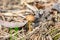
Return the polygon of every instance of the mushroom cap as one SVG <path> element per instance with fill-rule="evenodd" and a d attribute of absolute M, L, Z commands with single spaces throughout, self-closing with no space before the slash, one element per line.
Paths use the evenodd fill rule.
<path fill-rule="evenodd" d="M 34 21 L 35 19 L 36 18 L 32 15 L 27 15 L 26 18 L 27 21 Z"/>

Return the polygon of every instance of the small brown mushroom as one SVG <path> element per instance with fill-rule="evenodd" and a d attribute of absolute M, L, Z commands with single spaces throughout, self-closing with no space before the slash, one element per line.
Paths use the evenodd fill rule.
<path fill-rule="evenodd" d="M 27 22 L 28 20 L 28 25 L 29 31 L 33 31 L 32 30 L 31 24 L 35 19 L 33 15 L 27 15 L 26 18 Z"/>

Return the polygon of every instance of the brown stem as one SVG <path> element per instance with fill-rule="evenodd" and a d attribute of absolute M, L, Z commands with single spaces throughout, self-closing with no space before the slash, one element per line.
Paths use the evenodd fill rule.
<path fill-rule="evenodd" d="M 29 21 L 28 23 L 29 31 L 32 31 L 31 22 Z"/>

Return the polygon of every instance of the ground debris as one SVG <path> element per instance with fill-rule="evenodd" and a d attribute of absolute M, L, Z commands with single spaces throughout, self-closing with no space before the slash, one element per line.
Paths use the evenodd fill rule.
<path fill-rule="evenodd" d="M 1 0 L 0 3 L 0 40 L 56 40 L 54 39 L 59 40 L 60 40 L 60 4 L 59 0 L 41 0 L 43 1 L 39 0 L 35 1 L 37 0 L 8 0 L 4 1 L 6 0 Z"/>

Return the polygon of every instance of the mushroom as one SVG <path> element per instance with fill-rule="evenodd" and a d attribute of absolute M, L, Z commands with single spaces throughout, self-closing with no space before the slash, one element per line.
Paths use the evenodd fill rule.
<path fill-rule="evenodd" d="M 27 15 L 26 18 L 27 22 L 28 20 L 28 25 L 29 31 L 32 31 L 31 23 L 35 20 L 35 17 L 32 15 Z"/>

